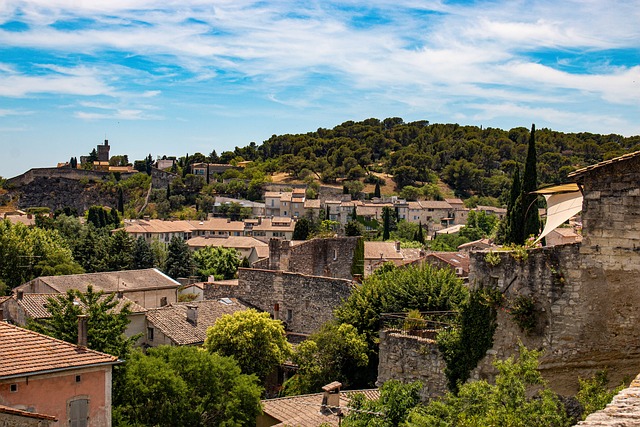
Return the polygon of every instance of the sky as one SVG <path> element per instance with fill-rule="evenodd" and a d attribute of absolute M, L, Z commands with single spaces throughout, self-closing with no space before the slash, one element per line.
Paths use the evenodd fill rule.
<path fill-rule="evenodd" d="M 545 128 L 566 132 L 616 133 L 627 136 L 640 134 L 640 0 L 442 1 L 392 0 L 344 1 L 145 0 L 1 0 L 0 5 L 0 177 L 13 177 L 33 167 L 49 167 L 87 153 L 108 138 L 112 155 L 128 154 L 130 161 L 148 156 L 220 153 L 255 141 L 258 145 L 274 134 L 304 133 L 335 126 L 346 121 L 388 117 L 509 129 L 519 126 Z"/>

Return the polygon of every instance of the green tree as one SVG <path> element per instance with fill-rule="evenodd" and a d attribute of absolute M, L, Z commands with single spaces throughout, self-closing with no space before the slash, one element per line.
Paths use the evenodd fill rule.
<path fill-rule="evenodd" d="M 294 229 L 292 240 L 306 240 L 309 236 L 311 230 L 311 226 L 310 221 L 305 217 L 297 219 Z"/>
<path fill-rule="evenodd" d="M 306 394 L 319 391 L 322 386 L 333 381 L 340 381 L 345 389 L 358 384 L 358 374 L 368 363 L 368 347 L 365 339 L 352 325 L 329 322 L 322 326 L 322 328 L 300 344 L 294 353 L 293 360 L 299 367 L 297 372 L 285 385 L 285 392 L 289 395 Z"/>
<path fill-rule="evenodd" d="M 494 365 L 498 372 L 494 386 L 483 380 L 461 384 L 458 394 L 449 393 L 444 398 L 432 401 L 427 407 L 416 407 L 407 418 L 407 424 L 416 427 L 435 426 L 505 426 L 562 427 L 571 425 L 564 408 L 558 397 L 546 387 L 546 383 L 537 369 L 539 353 L 520 346 L 519 358 L 515 359 L 511 357 L 504 361 L 495 361 Z"/>
<path fill-rule="evenodd" d="M 413 240 L 421 243 L 424 244 L 425 242 L 423 231 L 422 223 L 420 221 L 418 227 L 418 228 L 414 237 Z"/>
<path fill-rule="evenodd" d="M 262 390 L 255 376 L 242 374 L 236 362 L 231 358 L 205 352 L 195 347 L 186 346 L 180 347 L 162 346 L 147 350 L 147 354 L 137 351 L 132 354 L 126 365 L 126 371 L 120 386 L 118 402 L 114 410 L 114 424 L 127 425 L 140 425 L 169 427 L 196 426 L 254 426 L 256 418 L 261 412 L 260 395 Z"/>
<path fill-rule="evenodd" d="M 345 236 L 362 236 L 364 233 L 364 228 L 360 222 L 356 220 L 350 220 L 345 226 Z"/>
<path fill-rule="evenodd" d="M 527 155 L 523 177 L 522 190 L 521 196 L 523 200 L 522 207 L 524 211 L 523 216 L 523 231 L 525 240 L 531 235 L 537 236 L 540 231 L 540 221 L 537 202 L 538 196 L 532 193 L 537 190 L 538 185 L 537 174 L 537 163 L 535 133 L 535 124 L 532 124 L 530 135 Z"/>
<path fill-rule="evenodd" d="M 522 206 L 522 199 L 519 199 L 522 189 L 522 182 L 520 178 L 519 168 L 517 165 L 514 171 L 512 184 L 509 195 L 509 202 L 507 206 L 507 214 L 505 219 L 506 225 L 505 230 L 504 243 L 509 244 L 513 243 L 520 244 L 524 243 L 524 233 L 522 219 L 523 215 Z"/>
<path fill-rule="evenodd" d="M 108 253 L 107 266 L 110 271 L 118 271 L 131 269 L 133 265 L 135 244 L 136 243 L 132 236 L 123 229 L 120 229 L 114 233 L 109 239 L 107 253 Z"/>
<path fill-rule="evenodd" d="M 67 342 L 78 343 L 78 315 L 87 315 L 87 345 L 90 349 L 106 353 L 122 358 L 126 358 L 132 346 L 139 337 L 138 336 L 126 337 L 125 332 L 130 321 L 128 317 L 131 313 L 128 302 L 116 310 L 119 302 L 115 294 L 106 294 L 102 291 L 94 292 L 92 286 L 88 285 L 86 294 L 76 290 L 68 290 L 66 294 L 57 295 L 48 299 L 47 308 L 51 317 L 28 323 L 30 328 L 39 332 Z"/>
<path fill-rule="evenodd" d="M 374 189 L 374 197 L 379 198 L 381 198 L 381 192 L 380 183 L 378 182 L 376 182 Z"/>
<path fill-rule="evenodd" d="M 139 269 L 154 268 L 154 257 L 152 251 L 151 245 L 140 235 L 136 241 L 135 240 L 135 245 L 133 250 L 132 269 Z"/>
<path fill-rule="evenodd" d="M 186 243 L 183 239 L 174 236 L 170 241 L 167 252 L 167 257 L 165 263 L 165 272 L 171 277 L 175 279 L 179 277 L 188 277 L 192 275 L 193 271 L 192 255 Z"/>
<path fill-rule="evenodd" d="M 353 256 L 351 272 L 353 276 L 358 275 L 364 276 L 364 239 L 361 237 L 359 237 L 355 247 Z"/>
<path fill-rule="evenodd" d="M 224 356 L 231 356 L 237 361 L 243 373 L 250 374 L 256 374 L 262 381 L 291 355 L 291 345 L 287 342 L 283 325 L 279 320 L 272 320 L 268 312 L 258 312 L 252 309 L 235 312 L 231 315 L 225 315 L 218 319 L 213 326 L 208 329 L 204 348 L 211 352 L 216 352 Z"/>
<path fill-rule="evenodd" d="M 192 257 L 201 280 L 206 280 L 210 276 L 214 276 L 219 279 L 234 279 L 241 261 L 239 252 L 233 248 L 227 248 L 212 246 L 208 246 L 194 252 Z"/>
<path fill-rule="evenodd" d="M 387 207 L 384 207 L 382 212 L 383 220 L 383 231 L 382 240 L 385 241 L 389 239 L 390 237 L 391 222 L 392 212 L 391 208 Z"/>
<path fill-rule="evenodd" d="M 593 377 L 586 379 L 579 378 L 579 383 L 580 389 L 576 396 L 583 409 L 582 417 L 583 421 L 589 414 L 603 409 L 610 403 L 614 396 L 620 392 L 625 387 L 624 383 L 613 389 L 608 389 L 608 376 L 606 370 L 602 370 L 595 373 Z"/>

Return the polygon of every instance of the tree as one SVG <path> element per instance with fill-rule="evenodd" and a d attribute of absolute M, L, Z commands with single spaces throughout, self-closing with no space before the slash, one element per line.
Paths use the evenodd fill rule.
<path fill-rule="evenodd" d="M 545 427 L 562 427 L 572 425 L 560 400 L 547 386 L 538 369 L 539 352 L 527 349 L 521 345 L 518 359 L 511 358 L 493 363 L 498 372 L 494 385 L 482 380 L 462 384 L 457 394 L 449 393 L 441 399 L 432 401 L 425 407 L 416 407 L 407 418 L 407 424 L 415 427 L 438 426 L 522 426 Z"/>
<path fill-rule="evenodd" d="M 235 248 L 227 248 L 212 246 L 208 246 L 194 252 L 192 257 L 201 280 L 206 280 L 210 276 L 225 280 L 234 278 L 237 272 L 240 262 L 240 254 Z"/>
<path fill-rule="evenodd" d="M 336 380 L 342 383 L 343 387 L 348 388 L 358 383 L 358 372 L 368 364 L 368 348 L 364 336 L 360 335 L 352 325 L 329 322 L 322 326 L 320 330 L 312 335 L 298 346 L 292 360 L 300 367 L 297 373 L 285 383 L 285 393 L 289 395 L 306 394 L 316 392 L 324 385 Z"/>
<path fill-rule="evenodd" d="M 311 226 L 310 222 L 307 218 L 303 217 L 297 220 L 295 225 L 294 230 L 292 237 L 292 240 L 306 240 L 309 235 L 311 230 Z"/>
<path fill-rule="evenodd" d="M 374 189 L 374 197 L 379 198 L 381 198 L 381 191 L 379 182 L 376 182 Z"/>
<path fill-rule="evenodd" d="M 514 243 L 521 244 L 524 242 L 524 234 L 522 220 L 523 215 L 522 208 L 522 200 L 519 198 L 522 191 L 522 182 L 520 178 L 519 167 L 516 165 L 513 176 L 512 186 L 511 187 L 509 197 L 509 202 L 507 206 L 507 214 L 505 220 L 506 224 L 504 240 L 506 244 Z"/>
<path fill-rule="evenodd" d="M 418 230 L 417 230 L 413 240 L 419 242 L 423 244 L 425 243 L 424 235 L 423 234 L 423 230 L 421 222 L 419 222 Z"/>
<path fill-rule="evenodd" d="M 138 336 L 128 337 L 124 334 L 129 323 L 128 317 L 131 313 L 128 302 L 117 309 L 119 302 L 115 294 L 106 294 L 102 291 L 94 292 L 93 287 L 88 285 L 86 294 L 76 290 L 68 290 L 66 294 L 57 295 L 48 299 L 47 308 L 52 317 L 29 322 L 29 327 L 36 331 L 70 343 L 78 343 L 78 315 L 87 315 L 87 348 L 106 353 L 122 358 L 126 358 L 132 346 L 139 337 Z"/>
<path fill-rule="evenodd" d="M 111 271 L 127 270 L 132 268 L 133 263 L 135 242 L 132 236 L 123 229 L 120 229 L 109 238 L 107 252 L 108 256 L 107 261 L 108 269 Z"/>
<path fill-rule="evenodd" d="M 404 384 L 396 380 L 391 380 L 384 383 L 380 389 L 380 397 L 375 400 L 369 400 L 365 398 L 363 394 L 355 394 L 348 405 L 358 411 L 351 411 L 343 420 L 342 425 L 346 427 L 366 427 L 370 426 L 381 427 L 393 427 L 403 425 L 403 423 L 412 410 L 420 403 L 420 395 L 423 385 L 419 382 Z"/>
<path fill-rule="evenodd" d="M 224 356 L 231 356 L 237 361 L 243 373 L 250 374 L 256 374 L 262 381 L 291 355 L 291 347 L 286 338 L 282 322 L 271 319 L 269 313 L 251 309 L 236 312 L 231 315 L 225 315 L 218 319 L 213 326 L 208 329 L 205 347 L 209 352 L 216 352 Z"/>
<path fill-rule="evenodd" d="M 358 199 L 357 198 L 360 193 L 364 188 L 364 184 L 360 181 L 356 180 L 349 180 L 351 181 L 346 181 L 344 184 L 345 194 L 350 194 L 352 200 Z"/>
<path fill-rule="evenodd" d="M 171 277 L 175 279 L 179 277 L 189 277 L 192 273 L 193 266 L 191 253 L 188 246 L 181 238 L 174 236 L 171 240 L 168 247 L 167 256 L 165 263 L 165 272 Z"/>
<path fill-rule="evenodd" d="M 94 148 L 90 153 L 87 160 L 90 164 L 91 163 L 98 161 L 98 157 L 97 150 Z"/>
<path fill-rule="evenodd" d="M 350 220 L 345 226 L 345 236 L 362 236 L 364 233 L 364 228 L 362 224 L 356 220 Z"/>
<path fill-rule="evenodd" d="M 364 276 L 364 238 L 360 237 L 357 242 L 354 251 L 351 271 L 352 275 L 356 276 L 357 275 Z"/>
<path fill-rule="evenodd" d="M 383 231 L 382 240 L 385 241 L 389 239 L 390 235 L 391 221 L 391 217 L 392 213 L 391 208 L 387 207 L 384 207 L 382 212 L 383 218 Z"/>
<path fill-rule="evenodd" d="M 242 374 L 236 362 L 231 358 L 205 352 L 195 347 L 187 346 L 178 347 L 168 346 L 147 349 L 146 355 L 139 351 L 133 353 L 127 362 L 125 374 L 117 392 L 118 396 L 114 411 L 114 424 L 127 425 L 142 425 L 167 427 L 198 426 L 245 426 L 254 425 L 256 417 L 261 413 L 260 396 L 262 390 L 255 376 Z"/>
<path fill-rule="evenodd" d="M 132 266 L 133 269 L 139 269 L 154 268 L 154 257 L 152 252 L 151 245 L 141 236 L 139 236 L 135 243 L 133 251 L 133 255 Z"/>
<path fill-rule="evenodd" d="M 524 173 L 522 187 L 522 208 L 524 211 L 522 220 L 523 222 L 523 231 L 525 240 L 531 235 L 537 236 L 540 231 L 540 220 L 538 211 L 537 194 L 532 193 L 537 190 L 537 162 L 535 138 L 535 124 L 532 124 Z"/>

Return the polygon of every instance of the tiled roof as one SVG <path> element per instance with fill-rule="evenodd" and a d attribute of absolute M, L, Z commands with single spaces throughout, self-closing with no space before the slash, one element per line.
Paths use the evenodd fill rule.
<path fill-rule="evenodd" d="M 109 292 L 141 290 L 147 290 L 161 288 L 180 287 L 179 283 L 163 273 L 156 269 L 143 269 L 139 270 L 132 270 L 57 276 L 42 276 L 36 279 L 48 285 L 55 290 L 61 293 L 65 292 L 70 289 L 76 289 L 82 292 L 86 292 L 88 285 L 93 285 L 94 289 Z M 21 288 L 27 288 L 28 284 L 19 286 Z"/>
<path fill-rule="evenodd" d="M 585 167 L 572 172 L 567 175 L 568 177 L 573 178 L 577 177 L 598 168 L 619 162 L 624 161 L 640 156 L 640 151 L 634 151 L 636 152 L 629 153 L 622 156 L 618 157 Z"/>
<path fill-rule="evenodd" d="M 263 246 L 255 247 L 255 250 L 258 257 L 258 259 L 268 258 L 269 256 L 269 246 L 267 245 L 265 246 Z"/>
<path fill-rule="evenodd" d="M 0 413 L 35 419 L 54 421 L 57 421 L 57 418 L 55 416 L 42 414 L 13 408 L 4 405 L 0 405 Z"/>
<path fill-rule="evenodd" d="M 46 371 L 74 369 L 99 364 L 117 364 L 117 357 L 84 348 L 0 321 L 0 352 L 2 359 L 0 366 L 0 379 L 16 376 L 33 375 Z"/>
<path fill-rule="evenodd" d="M 320 412 L 323 398 L 323 393 L 312 394 L 282 398 L 262 400 L 263 409 L 263 413 L 270 416 L 281 422 L 273 426 L 308 427 L 316 427 L 325 424 L 333 426 L 339 426 L 340 419 L 333 413 L 324 414 Z M 342 391 L 340 394 L 340 407 L 347 407 L 353 394 L 363 393 L 368 400 L 374 400 L 379 398 L 379 389 L 371 389 L 365 390 Z"/>
<path fill-rule="evenodd" d="M 372 259 L 383 259 L 387 260 L 396 259 L 403 259 L 404 257 L 401 251 L 399 253 L 396 249 L 396 242 L 365 241 L 364 244 L 364 258 L 369 260 Z"/>
<path fill-rule="evenodd" d="M 196 248 L 200 248 L 208 246 L 212 246 L 228 248 L 247 249 L 258 247 L 268 247 L 268 244 L 252 237 L 248 236 L 233 236 L 211 237 L 198 236 L 190 239 L 186 242 L 189 247 Z"/>
<path fill-rule="evenodd" d="M 304 208 L 313 209 L 319 209 L 321 206 L 320 200 L 318 199 L 306 199 L 304 203 Z"/>
<path fill-rule="evenodd" d="M 248 308 L 234 299 L 226 299 L 226 303 L 221 300 L 207 300 L 173 304 L 160 308 L 148 310 L 146 315 L 147 321 L 157 328 L 166 336 L 179 345 L 187 345 L 200 344 L 204 342 L 206 338 L 206 331 L 208 327 L 213 326 L 216 320 L 226 314 L 233 314 L 234 312 L 247 309 Z M 197 307 L 197 321 L 195 326 L 187 320 L 187 306 L 193 306 Z"/>
<path fill-rule="evenodd" d="M 443 200 L 451 205 L 463 205 L 464 203 L 461 199 L 457 198 L 446 198 Z"/>
<path fill-rule="evenodd" d="M 295 223 L 293 222 L 291 218 L 283 217 L 274 217 L 273 219 L 267 218 L 263 219 L 261 224 L 254 225 L 253 230 L 256 231 L 293 231 L 295 227 Z M 282 225 L 273 225 L 275 224 L 284 224 Z"/>
<path fill-rule="evenodd" d="M 444 201 L 426 200 L 428 201 L 421 201 L 419 202 L 423 209 L 452 209 L 452 207 L 448 202 Z"/>
<path fill-rule="evenodd" d="M 479 205 L 473 210 L 481 211 L 499 213 L 506 213 L 507 210 L 504 208 L 500 208 L 492 206 L 485 206 Z"/>
<path fill-rule="evenodd" d="M 177 221 L 168 221 L 156 219 L 151 219 L 147 220 L 133 220 L 125 222 L 125 230 L 129 233 L 172 233 L 189 232 L 192 230 L 192 226 L 186 221 L 179 220 Z"/>
<path fill-rule="evenodd" d="M 466 253 L 458 252 L 434 252 L 427 255 L 427 258 L 433 257 L 438 259 L 446 263 L 455 268 L 462 268 L 465 273 L 469 271 L 469 264 L 470 264 L 468 255 Z"/>
<path fill-rule="evenodd" d="M 240 232 L 244 231 L 245 226 L 244 222 L 240 221 L 231 221 L 226 218 L 211 218 L 204 221 L 198 221 L 192 220 L 186 221 L 190 226 L 192 231 L 198 230 L 203 231 L 235 231 Z"/>
<path fill-rule="evenodd" d="M 21 299 L 16 299 L 17 304 L 23 309 L 27 317 L 34 319 L 49 318 L 51 315 L 46 305 L 49 303 L 49 298 L 54 298 L 63 294 L 24 294 Z M 115 300 L 118 302 L 113 311 L 118 314 L 128 302 L 131 313 L 142 313 L 146 311 L 146 309 L 125 297 Z M 104 299 L 108 296 L 104 295 L 101 299 Z"/>

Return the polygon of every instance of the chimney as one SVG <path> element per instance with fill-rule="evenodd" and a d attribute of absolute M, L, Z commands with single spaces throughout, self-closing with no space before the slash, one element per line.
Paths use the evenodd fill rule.
<path fill-rule="evenodd" d="M 275 303 L 274 306 L 274 320 L 279 320 L 279 303 Z"/>
<path fill-rule="evenodd" d="M 325 414 L 329 413 L 333 413 L 337 415 L 341 415 L 340 402 L 340 389 L 342 385 L 340 382 L 335 381 L 322 387 L 323 393 L 323 398 L 322 403 L 321 412 Z"/>
<path fill-rule="evenodd" d="M 401 250 L 401 245 L 400 241 L 396 241 L 395 244 L 395 248 L 397 252 L 400 252 Z"/>
<path fill-rule="evenodd" d="M 78 315 L 78 340 L 77 344 L 81 347 L 87 347 L 87 343 L 88 339 L 87 335 L 88 327 L 87 323 L 88 321 L 88 315 Z"/>
<path fill-rule="evenodd" d="M 123 297 L 123 291 L 117 291 L 117 299 L 122 299 Z"/>
<path fill-rule="evenodd" d="M 20 289 L 16 291 L 16 294 L 17 300 L 22 300 L 23 298 L 24 292 L 25 291 Z"/>
<path fill-rule="evenodd" d="M 195 305 L 187 305 L 187 321 L 194 326 L 197 326 L 197 319 L 198 315 L 197 310 L 197 306 Z"/>

